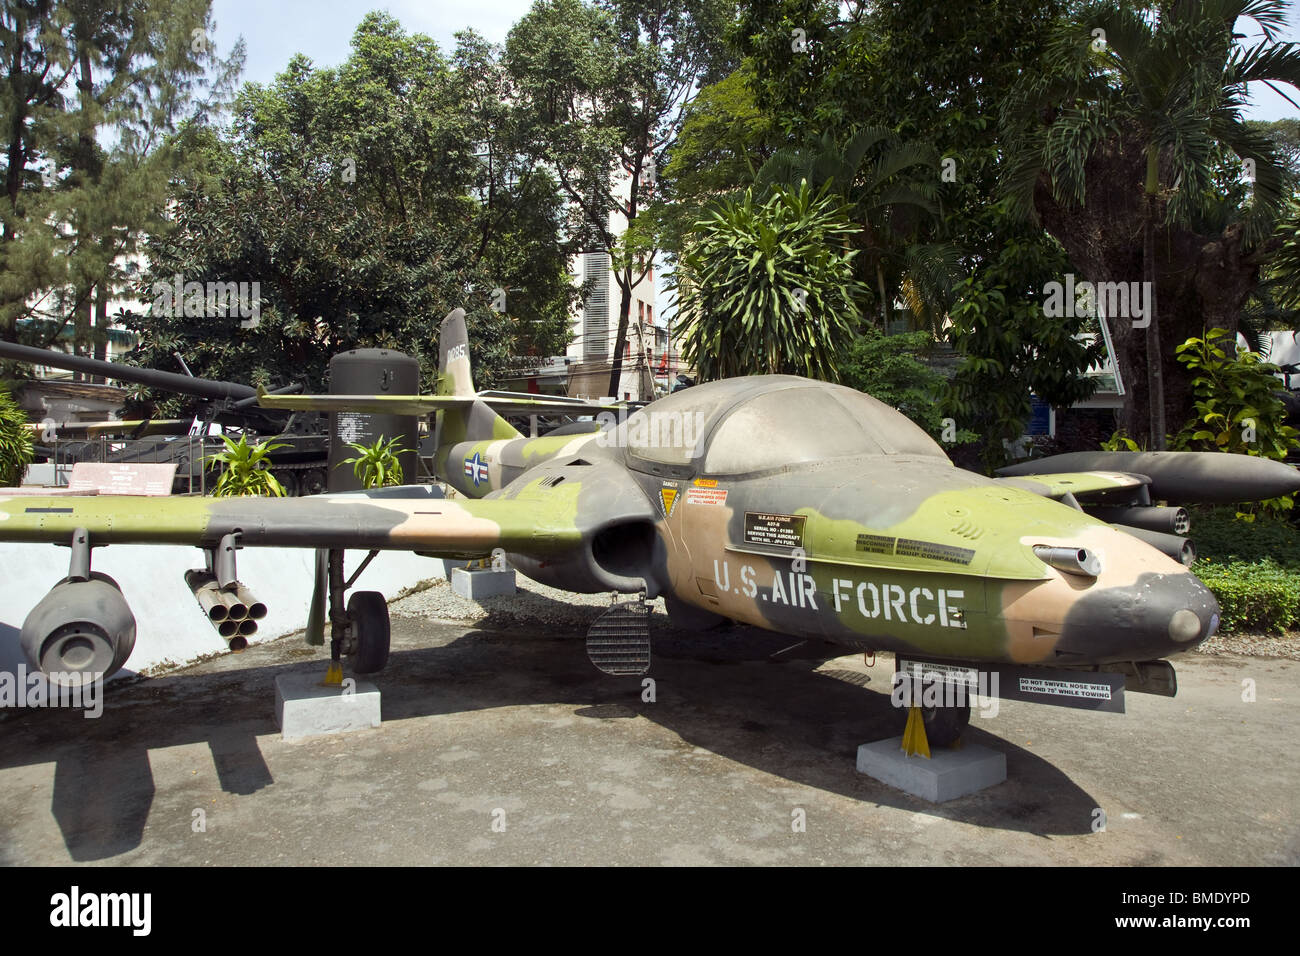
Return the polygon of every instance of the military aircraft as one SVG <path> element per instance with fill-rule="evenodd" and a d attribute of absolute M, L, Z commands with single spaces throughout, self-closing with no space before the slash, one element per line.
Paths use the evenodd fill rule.
<path fill-rule="evenodd" d="M 320 642 L 328 615 L 334 680 L 345 656 L 358 674 L 377 671 L 387 662 L 390 623 L 382 594 L 351 590 L 364 566 L 345 578 L 343 549 L 404 550 L 445 559 L 501 557 L 530 578 L 568 591 L 630 594 L 597 621 L 587 639 L 593 663 L 611 673 L 644 673 L 649 664 L 648 599 L 663 596 L 673 625 L 697 629 L 735 621 L 828 646 L 824 658 L 852 651 L 894 651 L 902 671 L 970 686 L 976 672 L 1000 673 L 1003 697 L 1121 710 L 1123 689 L 1173 695 L 1176 681 L 1165 656 L 1195 647 L 1214 633 L 1220 618 L 1214 596 L 1187 568 L 1191 555 L 1181 508 L 1160 506 L 1162 482 L 1206 467 L 1206 456 L 1161 459 L 1161 479 L 1123 467 L 1125 456 L 1110 456 L 1106 470 L 1051 473 L 1050 458 L 1034 466 L 1038 474 L 990 478 L 959 469 L 924 431 L 884 403 L 846 387 L 793 376 L 764 375 L 711 382 L 673 393 L 623 418 L 606 411 L 580 433 L 524 438 L 496 411 L 526 407 L 527 399 L 481 398 L 474 393 L 463 312 L 457 309 L 442 324 L 440 393 L 432 396 L 261 396 L 267 408 L 435 415 L 437 471 L 457 496 L 415 486 L 291 499 L 231 498 L 26 497 L 0 501 L 0 540 L 71 544 L 71 572 L 32 612 L 23 627 L 23 648 L 34 663 L 50 674 L 102 675 L 122 666 L 134 637 L 134 620 L 115 583 L 89 569 L 93 546 L 137 543 L 190 544 L 203 549 L 218 595 L 237 595 L 236 549 L 263 546 L 317 549 L 317 582 L 308 639 Z M 1238 500 L 1300 491 L 1300 472 L 1281 463 L 1244 459 Z M 927 699 L 921 712 L 934 743 L 953 741 L 969 718 L 969 704 Z"/>

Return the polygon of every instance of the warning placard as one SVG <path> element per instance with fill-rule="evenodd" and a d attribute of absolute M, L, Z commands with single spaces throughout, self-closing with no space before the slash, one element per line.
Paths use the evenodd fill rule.
<path fill-rule="evenodd" d="M 752 544 L 763 545 L 788 550 L 803 547 L 805 516 L 746 512 L 745 519 L 745 542 Z"/>
<path fill-rule="evenodd" d="M 716 506 L 725 505 L 728 494 L 726 489 L 692 487 L 686 490 L 686 499 L 688 504 L 697 505 L 711 505 Z"/>
<path fill-rule="evenodd" d="M 1019 689 L 1026 693 L 1108 700 L 1112 697 L 1110 685 L 1087 682 L 1055 680 L 1022 677 L 1019 681 Z"/>

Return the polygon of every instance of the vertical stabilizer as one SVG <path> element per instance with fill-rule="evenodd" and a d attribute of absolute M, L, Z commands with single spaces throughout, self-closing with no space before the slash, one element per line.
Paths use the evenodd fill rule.
<path fill-rule="evenodd" d="M 437 414 L 437 460 L 440 467 L 444 466 L 445 450 L 457 443 L 472 441 L 484 441 L 522 437 L 507 421 L 482 402 L 474 402 L 463 407 L 443 410 Z M 437 394 L 472 398 L 476 394 L 473 383 L 464 310 L 458 308 L 447 315 L 440 326 L 440 360 Z"/>
<path fill-rule="evenodd" d="M 473 383 L 464 310 L 459 308 L 449 313 L 442 322 L 440 332 L 440 361 L 437 394 L 469 397 L 475 394 Z"/>

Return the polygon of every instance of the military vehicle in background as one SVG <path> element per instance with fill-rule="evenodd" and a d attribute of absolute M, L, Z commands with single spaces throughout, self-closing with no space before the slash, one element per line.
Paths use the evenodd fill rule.
<path fill-rule="evenodd" d="M 315 412 L 293 413 L 262 408 L 257 403 L 257 390 L 249 385 L 194 377 L 178 354 L 177 358 L 185 374 L 136 367 L 0 341 L 0 358 L 46 367 L 50 367 L 197 397 L 201 402 L 193 422 L 157 421 L 85 423 L 47 421 L 37 435 L 38 461 L 53 461 L 58 472 L 80 461 L 120 463 L 177 464 L 173 490 L 177 493 L 202 493 L 216 476 L 203 468 L 203 457 L 221 451 L 225 446 L 218 435 L 210 434 L 213 423 L 248 435 L 250 442 L 271 438 L 285 446 L 270 453 L 273 474 L 291 496 L 324 493 L 329 481 L 329 427 L 327 415 Z M 297 384 L 274 390 L 275 395 L 301 391 Z"/>

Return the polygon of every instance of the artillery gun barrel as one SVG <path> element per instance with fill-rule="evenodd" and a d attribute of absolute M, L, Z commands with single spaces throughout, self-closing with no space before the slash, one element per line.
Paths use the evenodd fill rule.
<path fill-rule="evenodd" d="M 216 401 L 236 402 L 248 399 L 257 400 L 256 388 L 237 383 L 209 380 L 176 373 L 134 367 L 0 341 L 0 357 L 41 366 L 47 366 L 155 387 Z"/>

